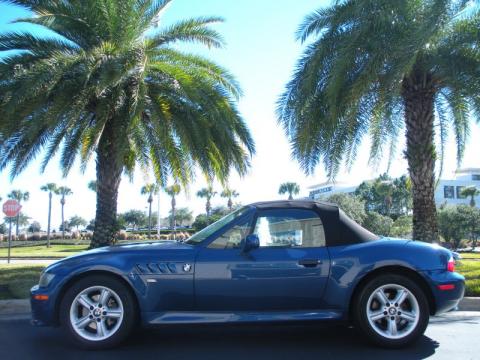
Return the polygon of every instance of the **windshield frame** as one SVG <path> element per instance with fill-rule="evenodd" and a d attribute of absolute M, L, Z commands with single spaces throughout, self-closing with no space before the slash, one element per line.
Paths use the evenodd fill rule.
<path fill-rule="evenodd" d="M 190 245 L 195 246 L 208 243 L 210 239 L 223 230 L 230 227 L 230 225 L 234 224 L 239 219 L 243 217 L 254 209 L 254 207 L 248 205 L 240 208 L 230 213 L 191 236 L 185 243 Z"/>

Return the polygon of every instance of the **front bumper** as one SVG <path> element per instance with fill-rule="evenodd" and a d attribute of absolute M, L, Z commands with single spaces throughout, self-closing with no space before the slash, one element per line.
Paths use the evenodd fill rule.
<path fill-rule="evenodd" d="M 442 270 L 440 271 L 429 271 L 423 273 L 430 285 L 434 299 L 435 307 L 433 310 L 433 315 L 438 315 L 456 308 L 461 300 L 463 299 L 465 290 L 465 278 L 461 275 L 455 272 L 450 272 Z"/>
<path fill-rule="evenodd" d="M 36 326 L 54 326 L 58 325 L 58 320 L 55 315 L 55 298 L 45 289 L 36 285 L 30 289 L 30 298 L 32 317 L 31 323 Z M 36 299 L 36 295 L 44 295 L 48 296 L 48 300 L 40 300 Z"/>

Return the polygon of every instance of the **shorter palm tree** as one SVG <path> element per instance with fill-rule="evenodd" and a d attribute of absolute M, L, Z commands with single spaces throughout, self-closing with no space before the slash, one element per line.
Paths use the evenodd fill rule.
<path fill-rule="evenodd" d="M 480 195 L 480 190 L 479 190 L 474 186 L 470 186 L 462 189 L 460 193 L 462 197 L 463 196 L 466 197 L 470 197 L 470 205 L 471 207 L 475 207 L 476 206 L 475 197 L 479 195 Z"/>
<path fill-rule="evenodd" d="M 42 186 L 41 189 L 43 191 L 48 192 L 49 199 L 48 212 L 47 236 L 47 248 L 50 248 L 50 241 L 51 223 L 51 219 L 52 199 L 53 195 L 57 190 L 57 185 L 54 183 L 46 183 L 48 184 Z"/>
<path fill-rule="evenodd" d="M 178 184 L 174 184 L 165 188 L 165 192 L 171 197 L 171 213 L 170 226 L 173 232 L 175 238 L 176 222 L 175 218 L 176 216 L 176 196 L 180 193 L 181 189 L 180 185 Z"/>
<path fill-rule="evenodd" d="M 217 193 L 217 192 L 213 190 L 213 187 L 210 183 L 207 187 L 203 188 L 197 192 L 197 196 L 200 198 L 205 198 L 206 202 L 205 206 L 207 218 L 210 216 L 211 210 L 211 200 Z"/>
<path fill-rule="evenodd" d="M 62 239 L 65 239 L 65 229 L 64 212 L 64 208 L 66 201 L 65 197 L 73 194 L 72 190 L 69 188 L 65 186 L 61 186 L 57 188 L 56 194 L 61 196 L 61 201 L 60 199 L 61 207 L 61 214 L 62 234 Z"/>
<path fill-rule="evenodd" d="M 29 199 L 29 192 L 24 192 L 20 190 L 13 190 L 8 194 L 8 198 L 16 200 L 20 205 L 23 201 L 28 201 Z M 19 228 L 20 212 L 19 212 L 16 217 L 16 235 L 18 238 L 19 232 Z"/>
<path fill-rule="evenodd" d="M 297 183 L 293 182 L 285 182 L 280 185 L 278 192 L 281 195 L 288 193 L 289 195 L 288 200 L 293 200 L 293 195 L 297 195 L 300 191 L 300 187 Z"/>
<path fill-rule="evenodd" d="M 235 190 L 228 187 L 227 187 L 221 192 L 220 196 L 228 199 L 227 204 L 229 211 L 231 212 L 233 207 L 233 203 L 232 198 L 235 198 L 239 196 L 239 193 Z"/>
<path fill-rule="evenodd" d="M 158 185 L 154 184 L 147 184 L 141 188 L 141 194 L 144 195 L 148 195 L 148 199 L 147 200 L 149 205 L 148 224 L 148 234 L 150 237 L 151 233 L 151 225 L 152 209 L 153 195 L 155 195 L 158 193 L 159 189 Z"/>

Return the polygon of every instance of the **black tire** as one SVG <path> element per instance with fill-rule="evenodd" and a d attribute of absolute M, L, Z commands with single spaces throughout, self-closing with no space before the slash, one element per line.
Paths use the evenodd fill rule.
<path fill-rule="evenodd" d="M 138 313 L 135 300 L 131 292 L 123 282 L 111 276 L 105 275 L 92 275 L 87 277 L 82 278 L 69 287 L 61 300 L 59 312 L 60 323 L 71 341 L 78 347 L 91 350 L 104 349 L 110 348 L 116 346 L 126 339 L 132 331 L 137 323 Z M 75 298 L 83 291 L 94 286 L 101 286 L 113 290 L 120 299 L 123 306 L 123 317 L 118 328 L 110 337 L 100 340 L 88 340 L 78 334 L 71 323 L 70 316 L 70 310 Z"/>
<path fill-rule="evenodd" d="M 353 313 L 354 326 L 373 343 L 382 347 L 391 348 L 399 348 L 407 346 L 418 340 L 424 333 L 429 322 L 429 308 L 426 296 L 421 288 L 416 282 L 405 276 L 396 274 L 384 274 L 374 278 L 364 285 L 354 300 Z M 368 303 L 371 295 L 380 287 L 388 284 L 396 284 L 408 290 L 413 296 L 418 304 L 418 321 L 415 326 L 413 320 L 409 331 L 402 338 L 390 338 L 386 336 L 382 336 L 370 323 L 367 314 Z M 377 329 L 382 327 L 384 323 L 389 322 L 388 318 L 395 318 L 388 315 L 383 319 L 379 320 Z M 408 299 L 405 306 L 410 305 Z M 383 306 L 378 302 L 379 307 Z M 393 307 L 395 304 L 389 304 Z"/>

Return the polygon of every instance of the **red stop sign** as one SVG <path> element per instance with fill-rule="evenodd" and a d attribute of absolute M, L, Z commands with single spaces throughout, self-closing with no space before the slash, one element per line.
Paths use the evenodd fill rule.
<path fill-rule="evenodd" d="M 3 211 L 7 217 L 16 217 L 20 211 L 22 207 L 16 200 L 7 200 L 3 205 Z"/>

